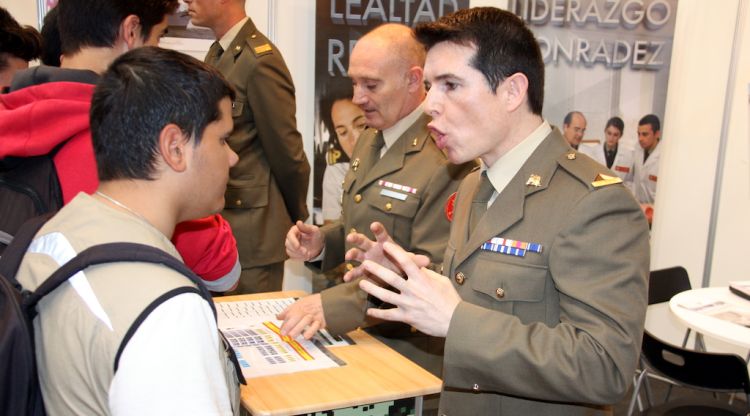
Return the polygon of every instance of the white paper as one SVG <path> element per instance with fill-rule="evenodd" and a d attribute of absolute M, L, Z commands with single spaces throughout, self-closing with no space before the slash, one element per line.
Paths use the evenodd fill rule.
<path fill-rule="evenodd" d="M 219 328 L 234 348 L 244 376 L 250 378 L 262 376 L 336 367 L 345 364 L 329 351 L 326 346 L 341 345 L 350 345 L 346 338 L 334 338 L 329 333 L 318 334 L 311 340 L 305 340 L 301 335 L 294 339 L 283 337 L 278 333 L 281 323 L 275 316 L 296 300 L 289 298 L 264 300 L 229 302 L 216 302 L 218 322 Z"/>

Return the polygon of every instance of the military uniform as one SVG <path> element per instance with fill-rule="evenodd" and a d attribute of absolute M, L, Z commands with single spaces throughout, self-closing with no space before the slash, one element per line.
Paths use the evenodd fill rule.
<path fill-rule="evenodd" d="M 556 129 L 546 136 L 482 216 L 473 232 L 468 227 L 473 196 L 477 192 L 480 174 L 476 172 L 468 176 L 459 188 L 454 219 L 443 266 L 462 299 L 452 317 L 446 339 L 440 415 L 568 415 L 607 414 L 607 405 L 618 401 L 630 386 L 639 353 L 645 313 L 649 262 L 648 227 L 639 207 L 617 178 L 609 179 L 597 176 L 608 171 L 570 148 Z"/>
<path fill-rule="evenodd" d="M 225 52 L 220 55 L 213 46 L 205 61 L 217 67 L 234 88 L 237 95 L 232 105 L 234 128 L 228 142 L 239 157 L 238 163 L 231 169 L 226 195 L 226 206 L 222 213 L 232 226 L 237 242 L 243 272 L 237 293 L 261 292 L 282 289 L 283 262 L 286 258 L 284 243 L 287 231 L 296 220 L 305 220 L 308 216 L 306 201 L 310 169 L 296 125 L 295 91 L 290 74 L 279 51 L 248 19 Z M 280 267 L 281 273 L 271 281 L 257 281 L 250 269 L 269 265 Z"/>
<path fill-rule="evenodd" d="M 395 142 L 381 158 L 380 146 L 376 144 L 377 130 L 369 129 L 362 133 L 354 149 L 350 166 L 343 183 L 342 215 L 339 220 L 322 228 L 325 238 L 325 254 L 319 266 L 323 272 L 343 263 L 346 250 L 352 248 L 345 244 L 345 235 L 356 230 L 374 239 L 369 227 L 373 221 L 381 222 L 397 243 L 413 252 L 429 256 L 433 262 L 441 263 L 451 226 L 445 209 L 453 207 L 449 202 L 460 181 L 475 165 L 470 163 L 458 166 L 449 164 L 443 152 L 436 146 L 427 129 L 428 116 L 422 114 Z M 384 323 L 370 328 L 371 332 L 396 350 L 439 376 L 442 359 L 442 340 L 412 331 L 409 326 L 398 323 Z M 354 281 L 321 291 L 324 312 L 328 329 L 335 333 L 343 333 L 365 324 L 365 312 L 368 305 L 367 294 L 358 288 L 358 282 Z"/>

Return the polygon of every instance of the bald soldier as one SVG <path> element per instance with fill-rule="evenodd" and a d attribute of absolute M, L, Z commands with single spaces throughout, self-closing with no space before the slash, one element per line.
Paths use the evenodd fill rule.
<path fill-rule="evenodd" d="M 563 136 L 572 148 L 578 149 L 585 133 L 587 125 L 587 121 L 583 113 L 576 111 L 571 111 L 564 117 L 563 124 Z"/>
<path fill-rule="evenodd" d="M 346 249 L 353 243 L 345 238 L 348 233 L 358 231 L 374 239 L 368 227 L 373 220 L 380 222 L 396 242 L 438 264 L 442 261 L 452 214 L 452 196 L 460 181 L 474 165 L 471 161 L 457 166 L 449 164 L 443 152 L 436 146 L 427 129 L 428 118 L 421 107 L 426 93 L 423 80 L 424 49 L 414 38 L 412 30 L 403 25 L 387 24 L 378 27 L 360 39 L 352 52 L 348 73 L 354 87 L 353 100 L 364 112 L 369 128 L 363 132 L 354 148 L 349 169 L 343 183 L 342 216 L 338 221 L 321 228 L 299 222 L 288 231 L 285 248 L 290 257 L 306 261 L 309 265 L 322 271 L 329 270 L 343 263 Z M 334 287 L 304 298 L 292 305 L 278 317 L 284 320 L 281 332 L 294 336 L 302 332 L 308 338 L 321 327 L 335 333 L 344 333 L 361 326 L 367 326 L 365 311 L 371 304 L 355 282 Z M 389 324 L 371 328 L 371 332 L 384 342 L 430 371 L 439 375 L 443 343 L 421 333 L 413 333 L 408 325 Z"/>

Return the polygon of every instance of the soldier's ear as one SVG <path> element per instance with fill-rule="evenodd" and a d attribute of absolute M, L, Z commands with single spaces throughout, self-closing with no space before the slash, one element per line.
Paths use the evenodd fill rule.
<path fill-rule="evenodd" d="M 516 111 L 516 109 L 527 101 L 528 85 L 528 79 L 523 73 L 516 73 L 506 78 L 502 83 L 497 86 L 496 94 L 502 94 L 505 101 L 505 105 L 508 112 Z"/>
<path fill-rule="evenodd" d="M 419 89 L 424 87 L 424 76 L 423 69 L 418 66 L 413 66 L 408 70 L 407 75 L 407 87 L 410 92 L 414 92 Z"/>
<path fill-rule="evenodd" d="M 172 170 L 176 172 L 184 172 L 187 168 L 191 144 L 189 139 L 185 134 L 180 127 L 174 124 L 168 124 L 160 131 L 159 138 L 158 149 L 164 164 Z"/>

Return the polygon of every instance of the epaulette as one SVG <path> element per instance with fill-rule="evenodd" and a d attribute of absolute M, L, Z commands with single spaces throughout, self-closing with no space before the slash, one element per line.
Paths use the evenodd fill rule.
<path fill-rule="evenodd" d="M 621 183 L 622 179 L 616 176 L 609 175 L 603 167 L 591 159 L 573 150 L 572 149 L 557 159 L 560 166 L 581 182 L 591 189 L 594 189 L 615 184 Z"/>
<path fill-rule="evenodd" d="M 256 57 L 260 57 L 269 54 L 273 53 L 273 47 L 271 43 L 264 37 L 260 36 L 256 33 L 254 33 L 248 38 L 247 42 Z"/>

